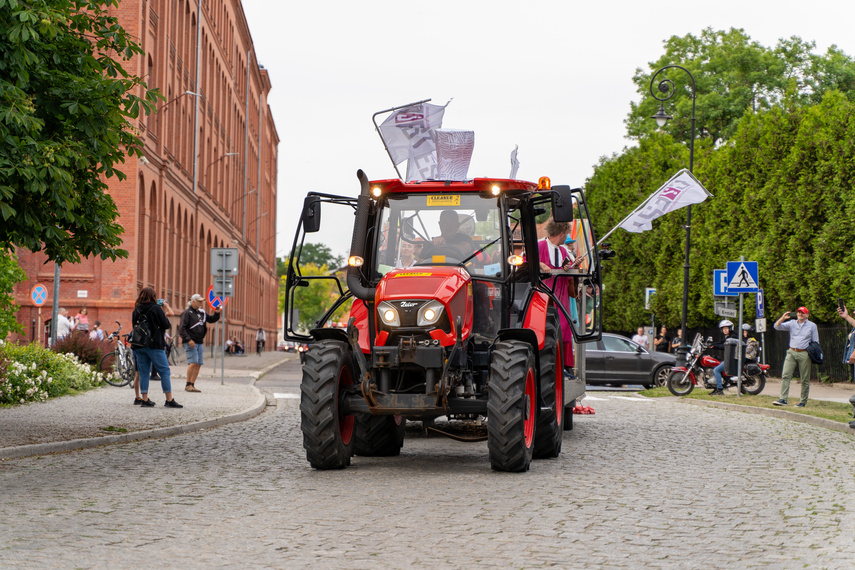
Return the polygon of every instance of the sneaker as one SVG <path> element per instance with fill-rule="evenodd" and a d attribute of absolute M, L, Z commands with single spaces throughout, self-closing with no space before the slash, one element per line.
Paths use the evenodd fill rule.
<path fill-rule="evenodd" d="M 143 401 L 141 398 L 135 397 L 134 404 L 135 405 L 140 405 Z"/>
<path fill-rule="evenodd" d="M 178 404 L 174 399 L 165 402 L 164 406 L 170 408 L 183 408 L 183 405 Z"/>
<path fill-rule="evenodd" d="M 786 406 L 787 404 L 787 400 L 783 399 L 776 400 L 778 401 L 773 402 L 773 405 L 780 406 Z"/>
<path fill-rule="evenodd" d="M 799 403 L 794 406 L 797 407 L 804 408 L 805 406 L 805 404 L 803 403 Z"/>
<path fill-rule="evenodd" d="M 140 404 L 138 404 L 142 407 L 154 407 L 156 404 L 151 400 L 141 400 Z"/>

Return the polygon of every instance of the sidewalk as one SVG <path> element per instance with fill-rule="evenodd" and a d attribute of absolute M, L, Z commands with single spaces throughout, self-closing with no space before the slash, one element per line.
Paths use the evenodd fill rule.
<path fill-rule="evenodd" d="M 100 445 L 167 436 L 205 429 L 251 418 L 261 413 L 267 407 L 267 399 L 254 385 L 256 380 L 281 363 L 298 358 L 296 353 L 270 352 L 225 358 L 224 385 L 220 384 L 220 357 L 215 373 L 212 360 L 207 359 L 196 382 L 202 393 L 185 393 L 186 365 L 180 364 L 172 368 L 172 383 L 174 399 L 186 407 L 177 410 L 163 407 L 164 398 L 158 383 L 153 384 L 150 395 L 157 404 L 155 408 L 142 408 L 133 405 L 134 392 L 131 388 L 106 386 L 74 396 L 66 396 L 44 402 L 0 409 L 0 460 L 93 447 Z"/>

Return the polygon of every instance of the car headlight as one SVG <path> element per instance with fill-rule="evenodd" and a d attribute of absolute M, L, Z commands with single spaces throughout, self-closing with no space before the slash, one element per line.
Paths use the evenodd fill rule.
<path fill-rule="evenodd" d="M 397 309 L 387 302 L 381 302 L 377 307 L 379 317 L 383 323 L 389 326 L 401 326 L 400 319 Z"/>
<path fill-rule="evenodd" d="M 443 304 L 436 300 L 432 300 L 421 307 L 418 312 L 417 321 L 417 326 L 425 326 L 432 325 L 438 322 L 444 310 Z"/>

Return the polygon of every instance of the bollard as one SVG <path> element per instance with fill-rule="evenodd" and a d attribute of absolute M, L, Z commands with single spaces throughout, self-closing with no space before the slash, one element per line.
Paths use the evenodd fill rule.
<path fill-rule="evenodd" d="M 851 402 L 849 403 L 853 405 L 853 417 L 855 417 L 855 395 L 852 395 L 849 400 Z M 853 421 L 849 423 L 849 427 L 853 429 L 855 429 L 855 421 Z"/>

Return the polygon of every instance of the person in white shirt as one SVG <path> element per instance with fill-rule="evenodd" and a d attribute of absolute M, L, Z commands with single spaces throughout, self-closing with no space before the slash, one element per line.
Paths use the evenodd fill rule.
<path fill-rule="evenodd" d="M 74 321 L 68 318 L 68 312 L 66 308 L 61 307 L 58 311 L 57 324 L 57 330 L 56 337 L 58 341 L 69 335 L 74 328 Z"/>
<path fill-rule="evenodd" d="M 649 347 L 649 343 L 648 338 L 644 333 L 644 327 L 638 327 L 637 334 L 633 336 L 631 340 L 646 349 L 650 348 Z"/>

